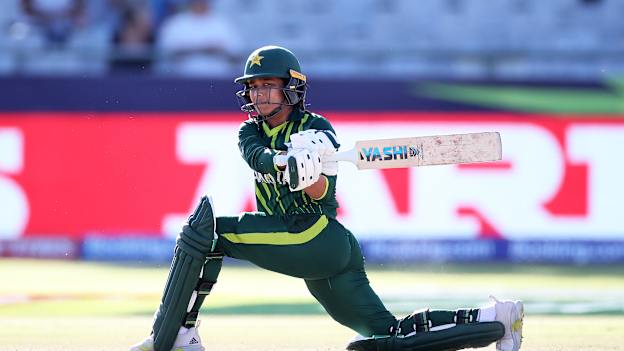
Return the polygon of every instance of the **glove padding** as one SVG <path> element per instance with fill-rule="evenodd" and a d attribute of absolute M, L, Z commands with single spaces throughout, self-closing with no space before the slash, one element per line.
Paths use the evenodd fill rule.
<path fill-rule="evenodd" d="M 322 168 L 321 173 L 328 176 L 334 176 L 338 174 L 338 170 L 339 166 L 338 165 L 338 161 L 326 161 L 322 159 L 321 158 Z"/>
<path fill-rule="evenodd" d="M 290 144 L 293 149 L 306 149 L 318 152 L 321 157 L 334 154 L 340 146 L 335 134 L 329 130 L 321 130 L 310 129 L 290 135 Z"/>
<path fill-rule="evenodd" d="M 335 176 L 338 172 L 338 161 L 325 161 L 323 156 L 328 156 L 334 154 L 340 146 L 339 142 L 335 134 L 329 130 L 321 130 L 309 129 L 297 133 L 290 136 L 290 148 L 295 149 L 305 149 L 318 152 L 321 157 L 322 167 L 321 173 L 330 176 Z"/>
<path fill-rule="evenodd" d="M 321 158 L 318 152 L 305 149 L 290 149 L 287 155 L 288 157 L 286 169 L 287 175 L 286 180 L 289 185 L 289 188 L 291 192 L 299 191 L 306 188 L 318 181 L 322 170 Z"/>

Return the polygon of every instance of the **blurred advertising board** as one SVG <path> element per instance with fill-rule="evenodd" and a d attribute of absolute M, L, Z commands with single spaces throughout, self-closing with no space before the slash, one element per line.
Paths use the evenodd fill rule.
<path fill-rule="evenodd" d="M 0 257 L 29 258 L 62 259 L 75 259 L 81 257 L 81 242 L 78 240 L 56 237 L 39 237 L 35 238 L 24 238 L 8 240 L 0 240 Z"/>
<path fill-rule="evenodd" d="M 500 131 L 503 143 L 503 161 L 494 163 L 387 170 L 358 171 L 350 164 L 341 164 L 337 196 L 340 203 L 339 218 L 363 241 L 369 256 L 410 241 L 415 250 L 437 243 L 451 252 L 458 243 L 474 243 L 475 260 L 480 254 L 491 259 L 540 260 L 529 253 L 542 251 L 554 257 L 575 257 L 589 253 L 598 255 L 609 247 L 620 248 L 609 252 L 612 261 L 623 261 L 624 222 L 621 201 L 624 197 L 624 120 L 602 116 L 549 116 L 536 114 L 425 112 L 390 112 L 368 113 L 326 112 L 344 147 L 351 147 L 356 140 L 365 139 L 490 131 Z M 241 113 L 36 113 L 7 113 L 0 113 L 0 240 L 59 236 L 80 240 L 93 236 L 110 239 L 136 237 L 172 239 L 200 196 L 207 193 L 214 197 L 217 215 L 226 215 L 255 210 L 253 174 L 241 158 L 237 148 L 237 132 L 241 119 Z M 101 243 L 92 241 L 87 248 L 100 247 Z"/>
<path fill-rule="evenodd" d="M 165 239 L 157 237 L 151 237 L 135 236 L 131 235 L 119 237 L 111 237 L 96 235 L 95 236 L 87 235 L 82 242 L 82 258 L 87 260 L 108 261 L 133 261 L 137 263 L 146 263 L 150 264 L 159 263 L 169 263 L 173 257 L 175 244 L 174 239 Z"/>

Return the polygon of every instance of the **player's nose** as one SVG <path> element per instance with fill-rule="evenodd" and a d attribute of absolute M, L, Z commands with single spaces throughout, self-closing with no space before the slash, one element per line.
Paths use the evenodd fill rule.
<path fill-rule="evenodd" d="M 258 88 L 255 90 L 255 94 L 252 95 L 255 95 L 256 99 L 259 98 L 263 97 L 267 95 L 267 89 L 265 88 Z"/>

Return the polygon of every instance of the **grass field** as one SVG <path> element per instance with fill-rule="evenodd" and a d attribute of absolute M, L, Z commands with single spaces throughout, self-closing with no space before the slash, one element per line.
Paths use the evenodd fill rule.
<path fill-rule="evenodd" d="M 377 267 L 369 270 L 370 280 L 390 310 L 400 315 L 419 307 L 448 308 L 477 305 L 486 302 L 489 293 L 502 297 L 517 297 L 526 301 L 524 350 L 619 350 L 624 344 L 624 267 L 491 266 L 422 265 L 406 267 Z M 167 267 L 126 267 L 119 265 L 94 263 L 0 259 L 0 350 L 126 350 L 127 346 L 143 338 L 149 331 L 151 315 L 157 305 L 167 272 Z M 202 315 L 201 335 L 208 350 L 340 350 L 353 335 L 351 331 L 333 322 L 309 295 L 303 282 L 252 267 L 226 263 L 213 294 L 207 299 Z"/>

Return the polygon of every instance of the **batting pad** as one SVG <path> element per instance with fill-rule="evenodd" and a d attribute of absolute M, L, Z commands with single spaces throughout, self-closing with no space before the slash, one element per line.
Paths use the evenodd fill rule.
<path fill-rule="evenodd" d="M 363 340 L 354 341 L 347 346 L 347 350 L 360 351 L 452 351 L 467 348 L 478 348 L 485 347 L 503 337 L 504 333 L 504 327 L 502 323 L 498 322 L 486 322 L 482 323 L 461 324 L 444 330 L 423 332 L 408 337 L 398 336 L 392 336 L 372 338 Z"/>
<path fill-rule="evenodd" d="M 194 230 L 186 224 L 178 238 L 175 253 L 167 280 L 161 303 L 155 315 L 153 329 L 155 351 L 168 351 L 172 348 L 180 328 L 184 322 L 191 297 L 197 285 L 206 257 L 212 249 L 213 238 L 212 234 L 204 236 Z"/>

